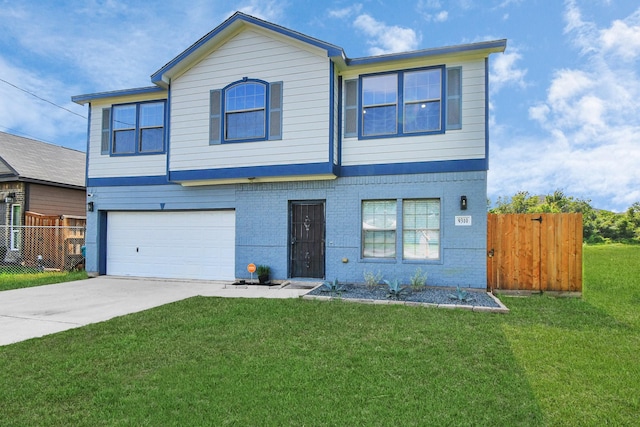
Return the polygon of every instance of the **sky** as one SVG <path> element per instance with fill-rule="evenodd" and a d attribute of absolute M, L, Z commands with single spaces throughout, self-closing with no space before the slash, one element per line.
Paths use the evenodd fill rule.
<path fill-rule="evenodd" d="M 238 10 L 341 47 L 349 58 L 353 58 L 507 38 L 506 52 L 490 55 L 490 168 L 488 178 L 488 197 L 492 203 L 521 191 L 543 195 L 559 190 L 570 196 L 591 201 L 593 207 L 621 212 L 640 200 L 640 5 L 637 0 L 365 0 L 355 1 L 333 0 L 189 0 L 163 1 L 129 0 L 0 0 L 0 131 L 86 151 L 87 107 L 70 102 L 73 95 L 151 86 L 151 75 Z"/>

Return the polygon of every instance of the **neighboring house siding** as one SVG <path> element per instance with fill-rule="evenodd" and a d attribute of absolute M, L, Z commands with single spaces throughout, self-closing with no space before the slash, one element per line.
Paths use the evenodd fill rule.
<path fill-rule="evenodd" d="M 171 145 L 169 170 L 174 171 L 212 169 L 238 167 L 328 162 L 329 144 L 329 61 L 324 51 L 290 41 L 259 30 L 252 29 L 241 33 L 227 41 L 184 74 L 173 80 L 171 91 Z M 220 89 L 244 77 L 271 82 L 283 82 L 283 131 L 282 140 L 229 143 L 209 145 L 209 95 L 211 90 Z"/>
<path fill-rule="evenodd" d="M 397 138 L 373 138 L 360 140 L 356 137 L 343 138 L 342 147 L 342 165 L 347 166 L 375 164 L 480 159 L 486 159 L 485 116 L 485 62 L 483 57 L 475 60 L 462 62 L 449 60 L 445 65 L 449 67 L 462 67 L 462 128 L 458 130 L 447 130 L 442 134 L 413 136 L 405 136 Z M 396 66 L 392 69 L 377 68 L 376 72 L 390 71 L 403 69 Z M 442 65 L 442 63 L 434 62 L 422 66 Z M 405 67 L 412 68 L 417 64 L 408 63 Z M 348 78 L 357 78 L 359 75 L 349 75 Z M 370 74 L 369 68 L 366 72 Z"/>
<path fill-rule="evenodd" d="M 159 99 L 166 99 L 166 95 L 153 95 L 139 96 L 134 99 L 125 97 L 109 100 L 109 103 L 99 102 L 92 102 L 91 107 L 90 142 L 88 153 L 89 159 L 88 178 L 101 178 L 147 176 L 153 176 L 166 175 L 166 154 L 135 155 L 127 156 L 111 156 L 107 154 L 101 154 L 102 126 L 102 108 L 109 108 L 113 105 L 134 102 L 140 102 Z"/>
<path fill-rule="evenodd" d="M 84 189 L 80 190 L 48 186 L 36 184 L 29 184 L 29 202 L 27 207 L 29 211 L 45 215 L 61 215 L 86 216 L 86 193 Z"/>

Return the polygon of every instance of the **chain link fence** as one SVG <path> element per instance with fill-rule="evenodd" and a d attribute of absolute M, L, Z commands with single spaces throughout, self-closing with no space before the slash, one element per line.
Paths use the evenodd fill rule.
<path fill-rule="evenodd" d="M 85 227 L 75 226 L 0 226 L 0 274 L 10 274 L 29 273 L 49 271 L 67 271 L 84 269 L 84 263 Z"/>

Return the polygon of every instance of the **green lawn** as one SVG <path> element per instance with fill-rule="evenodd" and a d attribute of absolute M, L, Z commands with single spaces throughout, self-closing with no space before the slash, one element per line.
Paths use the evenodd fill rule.
<path fill-rule="evenodd" d="M 36 272 L 16 274 L 0 271 L 0 291 L 50 284 L 66 282 L 76 280 L 86 279 L 88 274 L 84 271 L 58 272 Z"/>
<path fill-rule="evenodd" d="M 541 425 L 635 425 L 640 411 L 640 262 L 640 246 L 604 246 L 585 249 L 585 290 L 583 299 L 558 299 L 541 295 L 527 298 L 501 297 L 512 312 L 505 315 L 452 310 L 299 300 L 247 300 L 198 297 L 144 312 L 30 341 L 0 348 L 0 425 L 48 425 L 252 426 L 257 425 L 488 425 L 492 426 Z"/>

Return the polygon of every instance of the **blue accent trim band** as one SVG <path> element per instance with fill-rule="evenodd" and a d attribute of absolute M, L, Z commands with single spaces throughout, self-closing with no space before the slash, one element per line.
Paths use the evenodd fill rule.
<path fill-rule="evenodd" d="M 343 102 L 343 79 L 341 75 L 338 78 L 338 110 L 337 114 L 338 118 L 337 123 L 338 145 L 337 149 L 338 149 L 337 164 L 339 167 L 342 163 L 342 143 L 343 137 L 342 133 L 343 125 L 343 110 L 342 106 Z"/>
<path fill-rule="evenodd" d="M 167 99 L 165 103 L 165 141 L 166 163 L 166 176 L 168 176 L 170 156 L 170 132 L 171 114 L 170 110 L 171 108 L 171 104 L 172 90 L 170 85 L 167 89 Z"/>
<path fill-rule="evenodd" d="M 166 176 L 162 175 L 163 176 L 151 176 L 129 177 L 120 177 L 98 178 L 87 178 L 87 187 L 124 186 L 151 185 L 164 185 L 169 183 Z"/>
<path fill-rule="evenodd" d="M 328 160 L 332 165 L 336 163 L 334 161 L 335 123 L 335 74 L 334 65 L 333 61 L 329 61 L 329 129 L 329 158 Z"/>
<path fill-rule="evenodd" d="M 152 86 L 150 87 L 146 87 L 113 91 L 79 95 L 71 97 L 71 100 L 76 103 L 82 105 L 93 100 L 117 97 L 122 96 L 136 95 L 140 95 L 158 93 L 166 92 L 166 89 L 156 86 Z"/>
<path fill-rule="evenodd" d="M 333 165 L 330 161 L 326 163 L 294 164 L 247 167 L 226 168 L 222 169 L 212 169 L 181 171 L 169 171 L 170 182 L 174 182 L 200 180 L 230 179 L 240 178 L 263 177 L 273 177 L 299 175 L 316 175 L 333 173 Z"/>
<path fill-rule="evenodd" d="M 313 38 L 303 34 L 254 17 L 237 11 L 236 13 L 169 62 L 159 70 L 151 75 L 151 81 L 156 84 L 165 84 L 162 78 L 164 74 L 168 73 L 181 62 L 229 28 L 239 22 L 243 22 L 255 25 L 278 33 L 317 47 L 327 51 L 327 56 L 331 57 L 336 56 L 345 57 L 343 50 L 339 47 Z"/>
<path fill-rule="evenodd" d="M 354 176 L 394 175 L 407 174 L 430 173 L 458 172 L 475 171 L 486 171 L 488 163 L 486 159 L 471 159 L 467 160 L 455 160 L 445 161 L 423 162 L 400 163 L 347 166 L 342 166 L 340 175 L 345 177 Z"/>
<path fill-rule="evenodd" d="M 186 181 L 235 179 L 239 178 L 278 177 L 320 175 L 332 174 L 338 177 L 411 174 L 477 171 L 486 171 L 488 164 L 487 159 L 470 159 L 464 160 L 378 164 L 348 166 L 335 166 L 332 162 L 322 163 L 277 165 L 264 166 L 178 171 L 169 172 L 169 180 L 164 176 L 121 177 L 101 178 L 88 178 L 88 187 L 122 186 L 163 185 Z"/>
<path fill-rule="evenodd" d="M 98 275 L 107 275 L 107 235 L 108 219 L 108 215 L 106 211 L 98 211 L 98 269 Z"/>
<path fill-rule="evenodd" d="M 489 50 L 492 52 L 501 52 L 505 50 L 507 41 L 505 38 L 498 40 L 468 44 L 426 49 L 408 52 L 350 59 L 345 60 L 348 66 L 376 64 L 377 63 L 399 60 L 403 60 L 419 58 L 424 58 L 441 55 L 469 52 L 481 50 Z"/>

